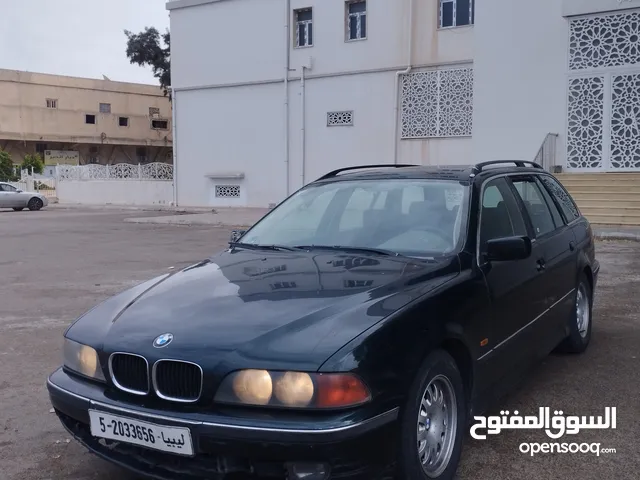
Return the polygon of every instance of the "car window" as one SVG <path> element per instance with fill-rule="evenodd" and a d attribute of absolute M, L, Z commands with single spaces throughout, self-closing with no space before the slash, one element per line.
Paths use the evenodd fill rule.
<path fill-rule="evenodd" d="M 411 185 L 404 189 L 402 193 L 402 214 L 409 214 L 410 209 L 412 205 L 418 202 L 424 202 L 424 190 L 420 186 L 416 185 Z"/>
<path fill-rule="evenodd" d="M 555 224 L 552 215 L 539 187 L 532 177 L 524 179 L 514 179 L 513 184 L 524 205 L 531 220 L 536 237 L 542 236 L 555 230 Z"/>
<path fill-rule="evenodd" d="M 527 235 L 526 225 L 520 212 L 515 198 L 505 179 L 503 178 L 498 178 L 487 183 L 483 191 L 480 227 L 480 252 L 486 252 L 486 245 L 489 240 L 514 236 Z"/>
<path fill-rule="evenodd" d="M 542 183 L 554 198 L 560 206 L 566 220 L 569 223 L 580 217 L 580 213 L 576 205 L 570 196 L 558 181 L 554 178 L 548 175 L 541 175 L 539 178 Z"/>
<path fill-rule="evenodd" d="M 14 187 L 10 185 L 6 184 L 0 184 L 0 190 L 7 192 L 14 192 L 18 190 Z"/>
<path fill-rule="evenodd" d="M 371 209 L 371 206 L 374 201 L 374 192 L 360 188 L 354 190 L 350 198 L 342 215 L 339 227 L 340 231 L 362 228 L 364 223 L 364 212 Z"/>
<path fill-rule="evenodd" d="M 385 249 L 405 255 L 430 256 L 452 252 L 461 244 L 461 236 L 465 233 L 469 186 L 456 181 L 429 179 L 387 179 L 383 180 L 342 180 L 338 182 L 314 185 L 305 188 L 293 195 L 247 232 L 243 238 L 244 242 L 265 245 L 298 246 L 335 246 Z M 331 192 L 329 200 L 318 200 Z"/>
<path fill-rule="evenodd" d="M 535 183 L 537 183 L 540 190 L 546 203 L 550 210 L 554 221 L 555 227 L 558 228 L 564 225 L 564 221 L 562 216 L 555 202 L 549 193 L 539 181 Z M 539 176 L 535 178 L 539 180 Z"/>

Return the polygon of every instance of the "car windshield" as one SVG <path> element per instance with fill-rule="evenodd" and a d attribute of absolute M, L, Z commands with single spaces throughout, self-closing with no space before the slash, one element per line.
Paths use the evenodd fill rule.
<path fill-rule="evenodd" d="M 468 188 L 459 182 L 428 179 L 394 179 L 390 180 L 343 180 L 330 183 L 311 185 L 291 196 L 245 234 L 241 239 L 241 243 L 268 246 L 320 248 L 324 247 L 365 248 L 383 250 L 403 255 L 420 257 L 446 254 L 456 250 L 461 242 L 461 233 L 466 227 Z"/>

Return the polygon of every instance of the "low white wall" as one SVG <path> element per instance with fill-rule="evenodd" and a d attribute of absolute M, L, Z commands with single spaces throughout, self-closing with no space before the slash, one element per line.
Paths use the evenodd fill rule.
<path fill-rule="evenodd" d="M 171 181 L 162 181 L 110 180 L 72 181 L 67 180 L 57 182 L 57 195 L 60 203 L 67 203 L 93 205 L 103 205 L 107 204 L 120 205 L 138 205 L 142 206 L 155 205 L 170 205 L 173 200 L 173 185 Z"/>

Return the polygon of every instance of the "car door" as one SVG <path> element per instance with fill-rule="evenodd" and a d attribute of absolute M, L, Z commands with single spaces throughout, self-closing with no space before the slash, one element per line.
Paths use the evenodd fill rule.
<path fill-rule="evenodd" d="M 0 208 L 10 208 L 14 206 L 13 203 L 16 199 L 12 197 L 15 195 L 15 189 L 10 185 L 4 183 L 0 183 Z"/>
<path fill-rule="evenodd" d="M 522 370 L 533 356 L 532 346 L 527 340 L 527 330 L 535 319 L 546 309 L 545 298 L 544 272 L 537 262 L 542 255 L 540 243 L 532 242 L 532 255 L 525 259 L 505 262 L 486 261 L 486 245 L 489 240 L 514 236 L 530 236 L 531 232 L 525 220 L 526 213 L 522 211 L 507 177 L 500 177 L 487 181 L 483 186 L 481 196 L 480 226 L 477 252 L 478 264 L 483 273 L 491 301 L 491 312 L 492 324 L 486 352 L 479 360 L 488 362 L 484 366 L 488 371 L 492 371 L 495 385 L 508 384 L 500 380 L 511 375 L 519 376 Z"/>
<path fill-rule="evenodd" d="M 574 233 L 567 225 L 557 205 L 536 174 L 511 177 L 511 182 L 517 194 L 518 200 L 527 212 L 528 219 L 541 255 L 538 261 L 546 277 L 543 288 L 545 297 L 544 304 L 545 312 L 530 329 L 530 338 L 537 347 L 537 356 L 545 356 L 565 337 L 569 316 L 573 309 L 577 262 L 577 252 Z"/>

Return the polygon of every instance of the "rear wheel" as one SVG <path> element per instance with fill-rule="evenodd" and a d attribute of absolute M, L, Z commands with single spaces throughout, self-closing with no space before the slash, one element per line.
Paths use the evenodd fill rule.
<path fill-rule="evenodd" d="M 13 210 L 16 211 L 22 211 L 23 209 L 23 207 L 14 207 Z"/>
<path fill-rule="evenodd" d="M 36 197 L 29 199 L 28 205 L 28 209 L 31 211 L 36 211 L 40 210 L 43 206 L 43 204 L 42 200 Z"/>
<path fill-rule="evenodd" d="M 592 327 L 592 309 L 593 301 L 591 285 L 585 273 L 582 273 L 579 279 L 575 297 L 575 305 L 569 320 L 569 335 L 559 346 L 559 351 L 570 353 L 581 353 L 585 351 L 590 343 Z"/>
<path fill-rule="evenodd" d="M 402 414 L 400 450 L 398 459 L 401 478 L 416 480 L 425 479 L 449 480 L 453 479 L 460 459 L 466 421 L 465 393 L 462 378 L 454 360 L 449 354 L 441 350 L 437 350 L 428 356 L 422 365 L 412 387 Z"/>

